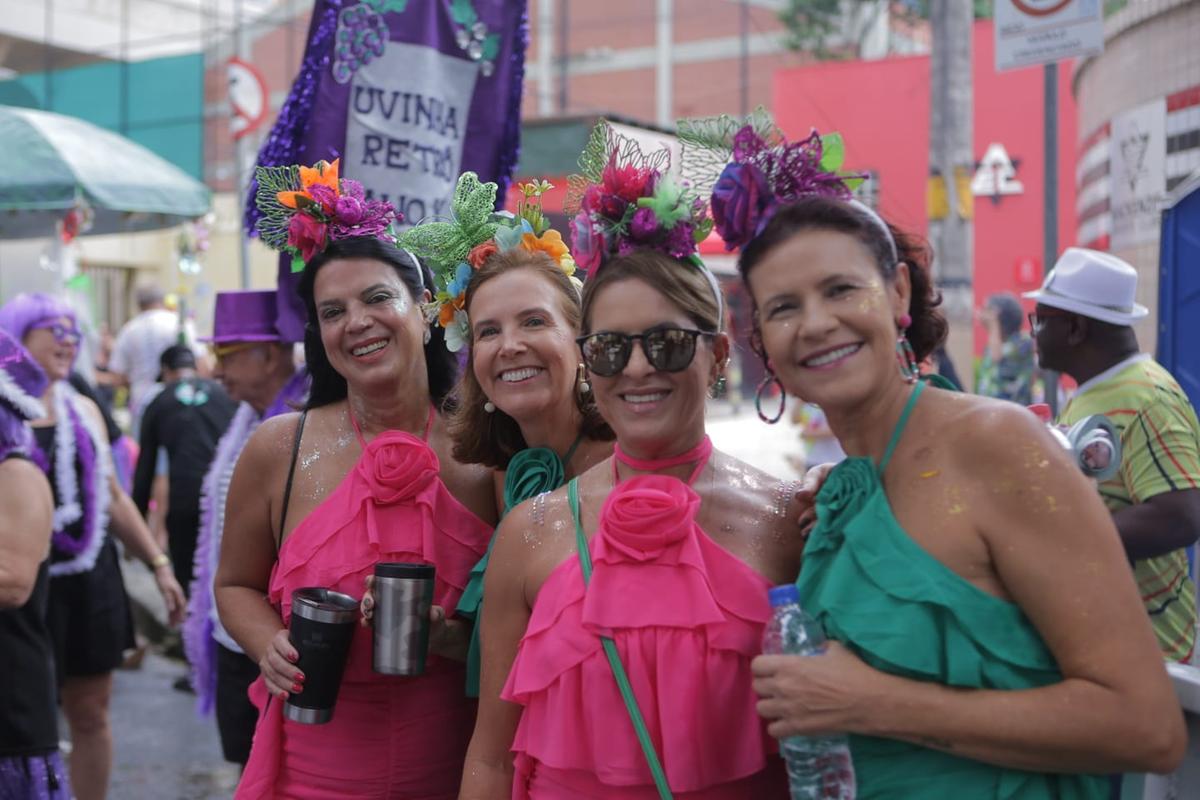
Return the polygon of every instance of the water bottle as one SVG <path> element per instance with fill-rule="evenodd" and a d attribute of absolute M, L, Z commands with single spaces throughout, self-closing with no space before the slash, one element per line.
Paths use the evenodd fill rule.
<path fill-rule="evenodd" d="M 792 800 L 854 800 L 856 790 L 853 764 L 845 735 L 819 737 L 793 736 L 780 740 L 780 751 L 786 763 Z M 800 608 L 798 588 L 794 584 L 772 587 L 768 595 L 774 613 L 764 632 L 763 653 L 768 654 L 785 654 L 807 656 L 822 653 L 825 648 L 825 638 L 820 624 Z"/>

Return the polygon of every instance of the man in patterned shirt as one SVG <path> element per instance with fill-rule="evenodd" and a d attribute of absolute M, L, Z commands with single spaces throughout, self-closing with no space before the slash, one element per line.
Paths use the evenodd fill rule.
<path fill-rule="evenodd" d="M 1185 550 L 1200 536 L 1200 423 L 1187 397 L 1173 377 L 1147 354 L 1141 353 L 1131 323 L 1148 315 L 1147 309 L 1135 302 L 1137 273 L 1129 264 L 1107 253 L 1069 247 L 1039 290 L 1024 295 L 1038 302 L 1031 318 L 1041 367 L 1067 373 L 1079 383 L 1079 390 L 1059 415 L 1058 423 L 1068 425 L 1093 414 L 1106 414 L 1120 432 L 1124 452 L 1120 473 L 1098 486 L 1116 524 L 1165 658 L 1190 662 L 1196 639 L 1196 597 Z"/>

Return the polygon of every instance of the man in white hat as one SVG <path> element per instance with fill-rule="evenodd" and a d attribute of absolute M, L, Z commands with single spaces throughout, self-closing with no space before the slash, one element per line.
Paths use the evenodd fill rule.
<path fill-rule="evenodd" d="M 1196 599 L 1185 550 L 1200 537 L 1200 423 L 1188 398 L 1174 378 L 1147 354 L 1141 353 L 1132 324 L 1148 315 L 1148 310 L 1135 302 L 1137 277 L 1135 268 L 1110 254 L 1079 248 L 1068 248 L 1038 290 L 1024 295 L 1038 302 L 1030 317 L 1041 367 L 1069 374 L 1080 388 L 1060 414 L 1058 422 L 1067 426 L 1093 414 L 1106 414 L 1120 432 L 1124 453 L 1120 472 L 1098 487 L 1114 518 L 1165 657 L 1180 662 L 1191 660 L 1196 638 Z"/>

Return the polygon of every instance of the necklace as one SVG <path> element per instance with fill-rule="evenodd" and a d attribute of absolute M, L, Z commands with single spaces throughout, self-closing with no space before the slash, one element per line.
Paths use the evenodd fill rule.
<path fill-rule="evenodd" d="M 638 471 L 647 472 L 655 472 L 681 465 L 695 462 L 696 465 L 686 482 L 689 485 L 693 484 L 708 463 L 714 447 L 706 434 L 699 443 L 690 449 L 675 456 L 659 459 L 642 459 L 631 456 L 623 451 L 618 442 L 614 446 L 612 469 L 614 487 L 619 481 L 618 462 Z"/>

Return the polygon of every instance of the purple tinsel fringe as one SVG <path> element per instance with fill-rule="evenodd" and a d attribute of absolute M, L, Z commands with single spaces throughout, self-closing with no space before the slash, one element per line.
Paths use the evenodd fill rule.
<path fill-rule="evenodd" d="M 336 32 L 342 0 L 328 0 L 323 14 L 312 16 L 305 54 L 298 74 L 272 128 L 259 152 L 256 163 L 260 166 L 283 166 L 301 163 L 302 159 L 297 151 L 297 144 L 308 125 L 321 72 L 328 67 L 329 53 L 333 49 L 325 44 Z M 246 234 L 252 237 L 257 236 L 256 223 L 261 215 L 256 204 L 257 182 L 252 176 L 248 186 L 244 223 Z"/>
<path fill-rule="evenodd" d="M 520 150 L 521 128 L 521 106 L 523 90 L 525 56 L 528 44 L 528 5 L 523 3 L 520 20 L 517 26 L 516 39 L 512 49 L 511 57 L 513 67 L 510 82 L 504 133 L 496 176 L 498 205 L 503 209 L 509 185 L 518 163 Z"/>

